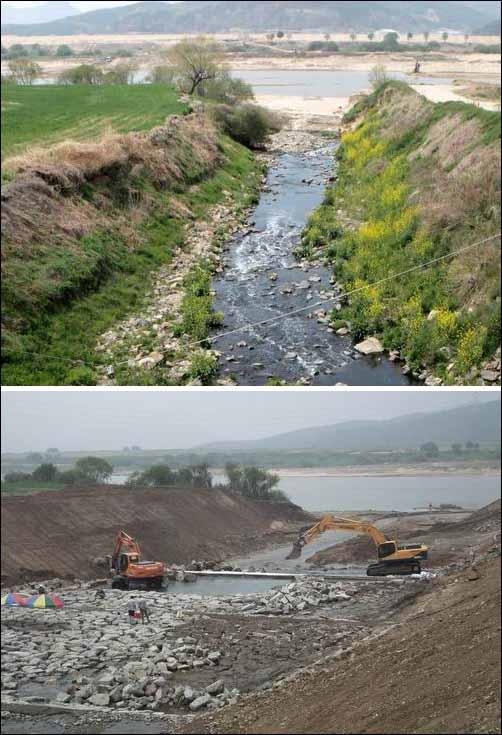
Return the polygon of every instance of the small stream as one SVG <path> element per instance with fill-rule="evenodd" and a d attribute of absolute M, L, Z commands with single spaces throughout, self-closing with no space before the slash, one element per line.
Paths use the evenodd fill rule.
<path fill-rule="evenodd" d="M 215 339 L 214 346 L 220 353 L 220 377 L 232 377 L 238 385 L 265 385 L 271 378 L 316 385 L 409 385 L 409 380 L 400 373 L 400 367 L 383 357 L 365 358 L 353 351 L 351 337 L 341 337 L 328 330 L 322 311 L 331 312 L 335 293 L 330 269 L 318 264 L 301 263 L 294 254 L 309 216 L 322 201 L 327 180 L 333 173 L 334 144 L 330 143 L 305 152 L 283 153 L 272 162 L 258 205 L 251 218 L 252 227 L 237 233 L 230 242 L 225 256 L 224 275 L 214 280 L 215 310 L 223 312 L 225 319 L 221 332 L 235 330 L 242 326 L 274 318 L 307 307 L 305 311 L 266 325 L 259 326 Z M 313 305 L 325 301 L 326 305 Z"/>

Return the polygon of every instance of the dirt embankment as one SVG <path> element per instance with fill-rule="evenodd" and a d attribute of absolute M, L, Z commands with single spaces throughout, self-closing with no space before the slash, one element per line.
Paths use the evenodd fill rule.
<path fill-rule="evenodd" d="M 500 534 L 501 512 L 501 501 L 497 500 L 472 513 L 466 518 L 459 514 L 446 521 L 432 522 L 425 516 L 420 515 L 412 516 L 407 515 L 390 519 L 385 526 L 381 526 L 387 537 L 409 542 L 415 540 L 426 544 L 430 547 L 429 558 L 424 567 L 433 568 L 464 559 L 469 557 L 471 548 L 477 553 L 491 546 Z M 316 566 L 325 566 L 337 563 L 355 563 L 373 560 L 375 556 L 375 545 L 367 536 L 356 536 L 336 545 L 323 549 L 306 560 Z M 431 514 L 431 521 L 435 515 Z"/>
<path fill-rule="evenodd" d="M 428 594 L 422 596 L 402 613 L 398 625 L 386 635 L 355 647 L 351 656 L 328 666 L 322 672 L 305 675 L 285 688 L 250 697 L 237 706 L 226 708 L 217 715 L 190 723 L 189 733 L 491 733 L 500 732 L 500 558 L 487 561 L 480 566 L 478 577 L 468 571 L 446 577 Z"/>
<path fill-rule="evenodd" d="M 23 580 L 71 575 L 82 579 L 103 575 L 103 569 L 96 566 L 94 560 L 112 553 L 116 533 L 123 528 L 141 543 L 144 558 L 161 560 L 167 563 L 188 563 L 194 558 L 221 560 L 227 556 L 257 549 L 281 537 L 288 538 L 288 532 L 312 520 L 311 516 L 294 504 L 253 501 L 218 490 L 206 491 L 189 489 L 155 488 L 134 489 L 109 485 L 83 488 L 68 488 L 60 492 L 48 492 L 26 497 L 2 497 L 2 584 L 12 584 Z"/>

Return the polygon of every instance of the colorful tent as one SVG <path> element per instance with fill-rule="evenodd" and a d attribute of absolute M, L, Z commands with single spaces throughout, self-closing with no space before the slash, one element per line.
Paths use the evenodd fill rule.
<path fill-rule="evenodd" d="M 49 609 L 62 608 L 64 605 L 63 601 L 55 595 L 39 594 L 41 595 L 33 595 L 24 603 L 27 607 L 43 609 Z"/>
<path fill-rule="evenodd" d="M 26 606 L 28 596 L 17 593 L 10 593 L 1 597 L 1 606 Z"/>

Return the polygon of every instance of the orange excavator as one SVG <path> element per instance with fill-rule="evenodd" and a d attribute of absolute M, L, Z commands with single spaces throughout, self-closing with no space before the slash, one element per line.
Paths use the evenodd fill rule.
<path fill-rule="evenodd" d="M 399 545 L 397 541 L 389 539 L 386 535 L 372 524 L 362 521 L 335 516 L 327 513 L 321 520 L 311 527 L 307 527 L 301 530 L 298 539 L 294 542 L 292 550 L 286 559 L 295 559 L 300 557 L 304 546 L 310 543 L 318 536 L 328 530 L 352 531 L 370 536 L 374 542 L 377 549 L 378 561 L 369 565 L 367 569 L 367 576 L 407 575 L 421 572 L 421 561 L 427 558 L 428 552 L 428 547 L 422 544 Z"/>
<path fill-rule="evenodd" d="M 166 566 L 161 562 L 147 561 L 141 560 L 141 554 L 140 547 L 136 540 L 121 530 L 117 536 L 111 562 L 111 572 L 114 576 L 112 580 L 112 589 L 126 589 L 136 588 L 159 589 L 162 585 Z"/>

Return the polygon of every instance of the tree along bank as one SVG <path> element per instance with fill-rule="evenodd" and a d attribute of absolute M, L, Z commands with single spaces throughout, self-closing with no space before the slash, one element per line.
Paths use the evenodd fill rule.
<path fill-rule="evenodd" d="M 350 330 L 356 341 L 378 334 L 386 348 L 405 363 L 403 369 L 428 384 L 487 384 L 500 382 L 500 236 L 421 270 L 420 265 L 500 233 L 500 114 L 462 103 L 431 103 L 401 82 L 381 83 L 373 93 L 361 99 L 344 117 L 350 128 L 342 137 L 337 153 L 339 179 L 327 192 L 325 202 L 312 216 L 303 237 L 302 250 L 306 256 L 327 256 L 345 292 L 358 291 L 343 300 L 341 311 L 333 311 L 332 319 L 335 329 Z M 415 267 L 414 271 L 378 284 L 381 280 Z"/>

